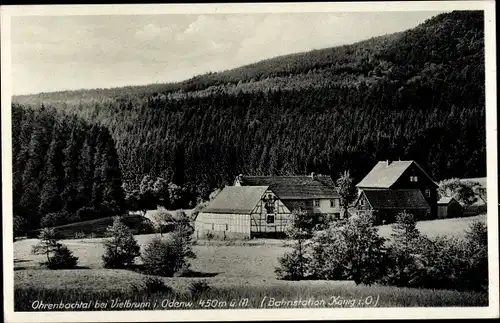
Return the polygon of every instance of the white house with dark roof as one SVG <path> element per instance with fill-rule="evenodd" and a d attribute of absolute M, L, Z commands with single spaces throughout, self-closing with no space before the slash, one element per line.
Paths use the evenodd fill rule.
<path fill-rule="evenodd" d="M 317 214 L 328 215 L 334 218 L 340 218 L 343 211 L 340 204 L 340 195 L 337 193 L 334 182 L 330 176 L 319 175 L 312 173 L 311 175 L 295 176 L 246 176 L 240 175 L 235 178 L 234 186 L 268 186 L 291 211 L 299 209 L 307 212 Z"/>
<path fill-rule="evenodd" d="M 266 237 L 270 236 L 275 237 L 284 236 L 285 230 L 291 215 L 289 208 L 283 203 L 275 192 L 267 185 L 262 186 L 226 186 L 198 215 L 195 221 L 195 233 L 198 238 L 204 238 L 209 234 L 219 238 L 243 238 Z"/>
<path fill-rule="evenodd" d="M 427 219 L 435 219 L 437 216 L 437 189 L 438 185 L 430 175 L 415 161 L 379 161 L 367 175 L 356 185 L 359 191 L 359 196 L 355 204 L 358 213 L 369 211 L 373 213 L 377 224 L 388 223 L 394 222 L 398 213 L 405 211 L 412 213 L 420 220 Z"/>

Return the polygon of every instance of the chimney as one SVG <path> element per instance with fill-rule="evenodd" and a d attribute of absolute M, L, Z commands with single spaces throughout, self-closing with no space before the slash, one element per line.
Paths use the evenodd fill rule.
<path fill-rule="evenodd" d="M 316 179 L 316 173 L 315 172 L 311 172 L 311 177 L 313 180 Z"/>
<path fill-rule="evenodd" d="M 386 162 L 387 168 L 391 163 L 392 161 L 388 159 L 387 158 Z"/>

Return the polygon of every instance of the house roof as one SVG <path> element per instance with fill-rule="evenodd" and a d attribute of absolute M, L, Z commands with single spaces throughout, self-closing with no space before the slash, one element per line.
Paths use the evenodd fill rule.
<path fill-rule="evenodd" d="M 388 166 L 387 161 L 379 161 L 368 174 L 364 177 L 362 181 L 355 186 L 362 188 L 390 188 L 402 175 L 412 164 L 415 164 L 437 187 L 437 185 L 431 177 L 414 161 L 391 161 Z"/>
<path fill-rule="evenodd" d="M 314 177 L 305 175 L 306 176 L 241 176 L 240 184 L 243 186 L 268 186 L 282 199 L 303 199 L 326 198 L 334 198 L 339 196 L 335 188 L 335 184 L 330 176 L 318 175 Z"/>
<path fill-rule="evenodd" d="M 436 203 L 439 204 L 448 204 L 453 200 L 457 201 L 452 197 L 444 196 L 445 197 L 441 197 L 441 199 Z"/>
<path fill-rule="evenodd" d="M 226 186 L 208 205 L 202 212 L 205 213 L 219 213 L 242 214 L 250 214 L 269 187 L 267 186 Z"/>
<path fill-rule="evenodd" d="M 430 207 L 419 189 L 400 189 L 398 190 L 363 190 L 363 192 L 372 208 L 377 209 L 428 209 Z"/>

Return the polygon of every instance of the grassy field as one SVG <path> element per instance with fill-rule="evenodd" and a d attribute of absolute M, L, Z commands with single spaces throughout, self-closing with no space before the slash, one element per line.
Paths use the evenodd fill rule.
<path fill-rule="evenodd" d="M 74 239 L 62 241 L 79 257 L 79 269 L 71 270 L 47 270 L 40 267 L 40 263 L 44 261 L 44 256 L 30 255 L 31 247 L 38 241 L 34 238 L 14 242 L 15 294 L 16 310 L 30 310 L 31 303 L 37 299 L 49 302 L 90 300 L 95 299 L 107 300 L 116 298 L 134 300 L 145 299 L 152 303 L 174 297 L 178 300 L 192 300 L 193 296 L 189 294 L 189 288 L 192 282 L 204 279 L 212 288 L 202 297 L 228 303 L 233 298 L 249 298 L 248 307 L 261 307 L 260 303 L 264 296 L 281 300 L 312 299 L 318 301 L 329 299 L 333 296 L 340 296 L 345 299 L 356 299 L 356 306 L 368 306 L 362 299 L 378 297 L 379 301 L 377 306 L 474 306 L 487 305 L 487 295 L 480 293 L 466 293 L 453 291 L 413 289 L 382 286 L 357 286 L 351 281 L 302 281 L 294 282 L 277 280 L 274 272 L 278 257 L 290 250 L 282 240 L 262 239 L 238 242 L 230 241 L 200 241 L 193 247 L 197 257 L 191 261 L 191 272 L 184 277 L 160 278 L 174 291 L 151 294 L 134 292 L 134 286 L 140 286 L 145 276 L 130 270 L 116 270 L 104 269 L 101 262 L 101 256 L 104 251 L 101 238 L 92 239 Z M 418 226 L 422 233 L 431 236 L 442 234 L 460 234 L 475 220 L 485 221 L 485 216 L 477 217 L 420 222 Z M 154 235 L 140 235 L 136 237 L 141 247 L 145 245 Z M 390 226 L 381 226 L 380 231 L 381 235 L 390 236 Z M 191 308 L 203 307 L 200 303 Z"/>
<path fill-rule="evenodd" d="M 85 289 L 63 286 L 61 288 L 15 287 L 15 311 L 34 311 L 33 302 L 42 300 L 45 304 L 50 303 L 58 304 L 63 300 L 64 304 L 95 301 L 107 304 L 105 310 L 113 310 L 113 303 L 117 300 L 135 302 L 142 304 L 144 310 L 163 309 L 173 309 L 168 302 L 173 300 L 185 303 L 177 309 L 222 308 L 261 308 L 358 307 L 397 307 L 462 306 L 488 306 L 487 294 L 481 293 L 467 293 L 451 291 L 401 288 L 382 286 L 358 286 L 351 282 L 333 281 L 299 281 L 295 282 L 275 281 L 267 283 L 263 281 L 257 285 L 249 285 L 241 284 L 237 286 L 217 285 L 211 282 L 212 288 L 200 294 L 193 294 L 183 289 L 175 288 L 170 291 L 154 293 L 138 293 L 133 291 L 117 288 L 112 282 L 123 285 L 126 280 L 130 286 L 141 281 L 134 281 L 137 277 L 118 271 L 117 272 L 104 274 L 113 277 L 114 281 L 101 282 L 96 288 Z M 74 276 L 74 273 L 58 274 L 58 278 L 69 276 Z M 52 273 L 42 278 L 51 280 L 55 278 Z M 102 278 L 102 273 L 97 272 L 94 278 Z M 70 280 L 82 281 L 84 277 L 74 278 Z M 104 283 L 110 287 L 105 290 L 101 287 Z M 91 303 L 88 310 L 96 310 Z M 235 300 L 233 307 L 230 303 Z M 138 308 L 127 308 L 131 310 Z"/>
<path fill-rule="evenodd" d="M 486 214 L 481 215 L 469 217 L 443 219 L 427 221 L 423 221 L 417 222 L 417 229 L 419 229 L 420 233 L 429 237 L 432 238 L 432 237 L 448 235 L 451 236 L 463 236 L 465 232 L 469 227 L 472 222 L 479 221 L 486 222 Z M 390 224 L 377 227 L 379 228 L 379 234 L 384 237 L 390 238 L 392 229 Z"/>

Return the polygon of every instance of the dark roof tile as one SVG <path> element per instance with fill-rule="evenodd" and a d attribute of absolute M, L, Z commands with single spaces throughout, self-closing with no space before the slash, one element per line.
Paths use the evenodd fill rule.
<path fill-rule="evenodd" d="M 241 181 L 241 185 L 246 186 L 268 186 L 282 199 L 303 199 L 326 198 L 334 198 L 339 196 L 335 188 L 335 184 L 330 176 L 317 175 L 314 179 L 310 176 L 242 176 Z"/>

